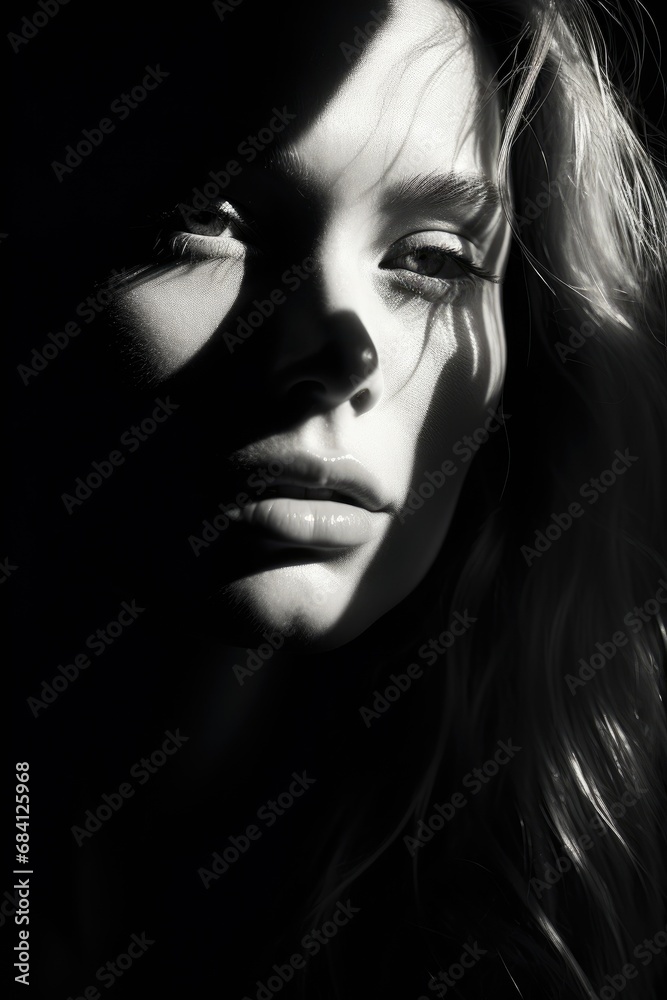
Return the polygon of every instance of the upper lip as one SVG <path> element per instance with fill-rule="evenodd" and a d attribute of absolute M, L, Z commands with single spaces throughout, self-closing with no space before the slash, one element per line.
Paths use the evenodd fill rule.
<path fill-rule="evenodd" d="M 308 489 L 321 488 L 331 490 L 344 495 L 353 504 L 369 511 L 377 512 L 386 508 L 390 501 L 385 495 L 378 479 L 354 456 L 347 452 L 334 451 L 317 453 L 302 451 L 278 455 L 268 454 L 263 458 L 254 453 L 251 462 L 240 460 L 238 464 L 248 474 L 261 472 L 270 490 L 285 485 L 302 487 Z M 284 471 L 274 476 L 266 468 L 269 464 L 273 467 L 281 465 Z"/>

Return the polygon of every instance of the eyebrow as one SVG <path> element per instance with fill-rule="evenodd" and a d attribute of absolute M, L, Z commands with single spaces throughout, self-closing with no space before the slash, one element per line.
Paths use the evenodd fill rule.
<path fill-rule="evenodd" d="M 499 186 L 480 173 L 452 170 L 444 173 L 433 172 L 406 177 L 390 184 L 381 199 L 381 209 L 388 213 L 396 211 L 403 213 L 418 211 L 434 212 L 443 217 L 463 218 L 474 224 L 491 215 L 495 215 L 502 203 Z M 267 159 L 269 167 L 278 170 L 286 177 L 298 182 L 316 196 L 312 175 L 296 150 L 288 146 L 273 150 Z"/>
<path fill-rule="evenodd" d="M 265 162 L 267 167 L 293 182 L 317 202 L 323 203 L 325 199 L 317 190 L 317 186 L 314 174 L 307 163 L 293 146 L 287 145 L 272 149 L 266 157 Z"/>
<path fill-rule="evenodd" d="M 405 178 L 392 185 L 383 197 L 382 203 L 385 210 L 404 209 L 436 209 L 445 213 L 468 213 L 486 209 L 497 209 L 501 204 L 500 188 L 482 174 L 450 171 L 444 174 L 432 173 Z"/>

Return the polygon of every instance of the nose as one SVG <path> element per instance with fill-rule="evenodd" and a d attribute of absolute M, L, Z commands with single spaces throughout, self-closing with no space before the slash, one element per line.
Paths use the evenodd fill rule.
<path fill-rule="evenodd" d="M 278 398 L 291 406 L 329 410 L 349 402 L 356 414 L 361 415 L 374 407 L 382 396 L 383 380 L 377 349 L 366 327 L 355 310 L 348 308 L 338 308 L 324 302 L 316 287 L 311 287 L 300 301 L 285 305 L 279 334 L 279 344 L 271 380 Z"/>

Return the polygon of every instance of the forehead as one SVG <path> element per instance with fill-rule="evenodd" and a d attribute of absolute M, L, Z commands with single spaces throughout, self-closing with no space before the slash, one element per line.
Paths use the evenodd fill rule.
<path fill-rule="evenodd" d="M 353 68 L 291 149 L 305 174 L 325 185 L 332 194 L 344 187 L 346 194 L 367 192 L 376 184 L 390 184 L 411 174 L 452 173 L 495 179 L 500 135 L 499 106 L 492 87 L 493 71 L 488 56 L 457 8 L 442 0 L 403 0 L 393 6 L 390 13 L 356 59 Z"/>

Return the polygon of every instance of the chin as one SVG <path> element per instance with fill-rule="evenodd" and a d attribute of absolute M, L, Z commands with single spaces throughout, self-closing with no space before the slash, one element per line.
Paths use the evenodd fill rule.
<path fill-rule="evenodd" d="M 257 646 L 270 636 L 286 650 L 305 653 L 332 650 L 347 644 L 360 635 L 380 617 L 384 609 L 373 612 L 360 597 L 357 581 L 342 579 L 325 565 L 311 563 L 259 572 L 228 584 L 208 602 L 207 624 L 209 629 L 217 621 L 217 634 L 220 635 L 220 609 L 223 604 L 225 611 L 225 642 L 235 645 Z"/>

